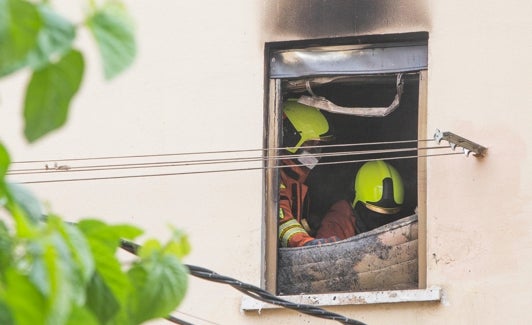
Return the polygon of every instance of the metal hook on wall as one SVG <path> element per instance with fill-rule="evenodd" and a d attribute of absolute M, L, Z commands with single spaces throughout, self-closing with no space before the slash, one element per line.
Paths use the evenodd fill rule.
<path fill-rule="evenodd" d="M 487 148 L 481 145 L 460 136 L 451 132 L 443 132 L 437 129 L 434 135 L 434 139 L 439 145 L 442 140 L 448 141 L 450 146 L 452 150 L 455 150 L 457 146 L 462 148 L 465 155 L 468 156 L 472 151 L 475 157 L 480 158 L 485 156 L 487 152 Z"/>

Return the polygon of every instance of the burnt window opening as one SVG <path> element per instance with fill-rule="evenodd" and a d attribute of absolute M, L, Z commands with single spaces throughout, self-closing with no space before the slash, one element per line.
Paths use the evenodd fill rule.
<path fill-rule="evenodd" d="M 308 221 L 312 229 L 317 229 L 321 218 L 332 204 L 341 199 L 346 199 L 352 203 L 354 195 L 354 174 L 366 160 L 380 158 L 394 158 L 388 162 L 396 168 L 403 178 L 406 195 L 403 209 L 412 215 L 417 203 L 417 159 L 397 159 L 416 155 L 416 151 L 404 151 L 373 154 L 357 154 L 366 151 L 415 148 L 417 143 L 401 143 L 400 141 L 418 139 L 418 103 L 419 73 L 404 75 L 404 90 L 399 107 L 386 117 L 362 117 L 322 111 L 332 128 L 335 139 L 331 144 L 344 146 L 323 147 L 322 151 L 325 155 L 321 157 L 318 165 L 312 170 L 306 183 L 309 187 L 310 207 L 314 217 Z M 312 91 L 318 96 L 324 97 L 341 106 L 374 107 L 384 107 L 391 103 L 396 93 L 395 81 L 396 74 L 373 76 L 361 76 L 346 78 L 340 81 L 328 83 L 324 85 L 312 87 Z M 292 90 L 290 86 L 293 82 L 285 81 L 282 86 L 284 98 L 298 98 L 303 95 L 307 95 L 307 91 Z M 332 155 L 336 153 L 346 153 L 357 152 L 352 155 Z M 361 143 L 373 143 L 366 145 L 358 145 Z M 381 145 L 372 144 L 385 142 Z"/>
<path fill-rule="evenodd" d="M 265 261 L 263 287 L 280 295 L 407 289 L 420 287 L 418 255 L 416 208 L 418 204 L 419 183 L 417 150 L 420 128 L 420 86 L 426 81 L 422 79 L 422 71 L 426 70 L 426 41 L 400 43 L 394 38 L 392 43 L 346 45 L 318 48 L 319 54 L 305 63 L 286 56 L 285 62 L 278 64 L 287 49 L 275 49 L 267 53 L 269 68 L 269 85 L 266 117 L 268 122 L 265 148 L 280 148 L 282 133 L 282 104 L 289 99 L 297 99 L 305 96 L 325 98 L 336 105 L 346 107 L 388 107 L 397 95 L 398 74 L 401 74 L 402 92 L 399 105 L 387 116 L 377 117 L 359 116 L 321 110 L 331 125 L 335 138 L 331 146 L 322 149 L 323 156 L 307 178 L 311 213 L 307 220 L 312 232 L 319 228 L 322 219 L 331 205 L 340 200 L 353 201 L 355 175 L 364 162 L 373 159 L 384 159 L 398 170 L 404 182 L 405 201 L 398 220 L 343 241 L 319 246 L 288 248 L 280 247 L 277 235 L 279 172 L 276 168 L 267 168 L 265 192 Z M 316 47 L 306 49 L 299 44 L 304 53 L 313 55 Z M 267 157 L 277 155 L 276 150 L 267 151 Z M 378 65 L 372 63 L 376 53 Z M 416 47 L 414 55 L 411 47 Z M 345 61 L 339 63 L 335 58 Z M 369 151 L 373 153 L 360 154 Z"/>

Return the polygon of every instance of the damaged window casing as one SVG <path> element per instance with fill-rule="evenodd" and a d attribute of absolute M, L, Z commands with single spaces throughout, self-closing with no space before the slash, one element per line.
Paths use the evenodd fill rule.
<path fill-rule="evenodd" d="M 365 75 L 408 72 L 415 72 L 427 69 L 427 47 L 426 42 L 409 42 L 407 43 L 392 43 L 314 47 L 299 49 L 280 50 L 273 53 L 270 59 L 270 78 L 281 79 L 322 76 L 332 76 Z"/>
<path fill-rule="evenodd" d="M 348 39 L 287 42 L 266 44 L 267 86 L 265 112 L 266 129 L 265 144 L 264 237 L 262 286 L 269 291 L 286 297 L 303 294 L 327 296 L 340 293 L 346 295 L 369 292 L 425 290 L 424 231 L 424 202 L 425 184 L 419 180 L 424 178 L 424 160 L 417 157 L 417 143 L 408 143 L 425 131 L 427 50 L 427 33 L 369 37 Z M 309 248 L 279 248 L 277 236 L 279 173 L 275 157 L 281 142 L 281 106 L 289 98 L 296 98 L 299 102 L 321 109 L 335 129 L 336 144 L 357 144 L 356 148 L 330 149 L 333 155 L 322 159 L 308 180 L 309 188 L 317 188 L 310 193 L 311 209 L 322 216 L 333 201 L 352 194 L 355 171 L 364 160 L 379 158 L 389 159 L 400 172 L 405 182 L 405 208 L 411 212 L 406 223 L 390 225 L 390 229 L 378 234 L 361 233 L 356 240 L 340 249 L 327 247 L 323 253 L 310 252 Z M 380 265 L 384 268 L 394 268 L 397 280 L 375 279 L 384 275 L 361 264 Z M 358 146 L 365 143 L 372 144 L 384 142 L 384 153 L 377 157 L 375 153 L 360 155 L 364 150 L 375 150 L 373 146 Z M 404 259 L 398 266 L 388 264 L 374 254 L 387 255 L 395 254 Z M 354 276 L 343 277 L 341 267 L 359 270 Z M 350 254 L 350 247 L 352 252 L 368 250 L 368 256 Z M 427 300 L 435 300 L 434 287 L 427 294 Z M 308 223 L 320 224 L 318 217 Z M 354 154 L 334 154 L 335 150 Z M 310 258 L 309 265 L 305 265 L 304 258 Z M 391 236 L 395 230 L 401 238 Z"/>

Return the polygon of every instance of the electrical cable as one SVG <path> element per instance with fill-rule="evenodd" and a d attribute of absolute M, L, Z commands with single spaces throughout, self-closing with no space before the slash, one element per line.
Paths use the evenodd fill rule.
<path fill-rule="evenodd" d="M 321 308 L 315 306 L 290 302 L 272 294 L 271 293 L 253 285 L 247 284 L 233 278 L 221 275 L 208 269 L 193 265 L 185 264 L 189 271 L 190 275 L 203 279 L 215 282 L 226 284 L 231 286 L 237 290 L 255 299 L 268 303 L 297 311 L 315 317 L 337 321 L 343 324 L 362 325 L 367 325 L 357 320 L 351 319 L 339 314 L 327 311 Z M 120 247 L 129 252 L 136 255 L 140 245 L 126 240 L 121 240 Z M 176 318 L 170 315 L 167 319 L 171 320 Z"/>
<path fill-rule="evenodd" d="M 38 168 L 16 169 L 9 170 L 7 175 L 47 174 L 51 173 L 78 172 L 115 170 L 132 169 L 147 168 L 178 167 L 204 165 L 251 162 L 290 159 L 296 159 L 304 156 L 300 154 L 290 154 L 288 155 L 282 155 L 272 156 L 228 158 L 213 159 L 191 160 L 141 163 L 115 164 L 80 166 L 68 166 L 68 169 L 46 169 Z M 328 153 L 322 153 L 306 154 L 305 157 L 314 157 L 318 158 L 378 154 L 393 153 L 424 150 L 441 149 L 451 148 L 449 146 L 433 146 L 433 147 L 386 149 L 355 151 L 344 151 Z"/>
<path fill-rule="evenodd" d="M 15 161 L 11 162 L 13 164 L 40 163 L 46 163 L 52 161 L 69 161 L 92 160 L 117 159 L 143 158 L 152 157 L 179 156 L 211 154 L 239 153 L 246 152 L 255 152 L 260 151 L 262 152 L 272 150 L 282 150 L 287 148 L 281 147 L 276 148 L 243 149 L 230 150 L 196 152 L 172 153 L 151 154 L 137 155 L 111 156 L 95 157 L 73 158 L 58 159 L 38 160 Z M 373 142 L 361 143 L 339 144 L 308 146 L 308 148 L 323 148 L 328 147 L 328 148 L 352 146 L 359 146 L 376 145 L 391 144 L 414 143 L 419 142 L 434 141 L 434 139 L 417 139 L 415 140 L 405 140 L 393 141 Z"/>
<path fill-rule="evenodd" d="M 280 298 L 260 288 L 223 275 L 218 274 L 206 268 L 185 264 L 192 276 L 215 282 L 226 284 L 247 295 L 261 301 L 293 310 L 316 317 L 338 321 L 343 324 L 366 325 L 362 322 L 310 305 L 293 303 Z M 138 168 L 171 167 L 212 164 L 247 162 L 260 161 L 269 162 L 285 159 L 293 159 L 302 156 L 294 154 L 262 157 L 249 157 L 195 160 L 167 162 L 103 165 L 76 167 L 66 171 L 95 171 Z M 286 168 L 293 167 L 297 165 L 277 165 L 273 166 L 240 168 L 153 174 L 115 176 L 31 181 L 19 182 L 23 184 L 31 184 L 64 182 L 102 180 L 147 177 L 155 177 L 241 171 Z M 287 148 L 268 148 L 266 149 L 252 149 L 213 151 L 166 154 L 156 154 L 121 156 L 76 158 L 61 159 L 55 161 L 81 161 L 111 159 L 123 159 L 174 156 L 209 154 L 236 153 L 257 151 L 266 152 L 281 150 Z M 387 149 L 312 154 L 309 156 L 320 157 L 333 157 L 391 153 L 448 148 L 451 146 Z M 457 152 L 450 153 L 389 157 L 366 159 L 320 162 L 316 165 L 329 165 L 353 163 L 381 160 L 409 159 L 462 154 Z M 324 148 L 354 146 L 411 143 L 423 141 L 433 141 L 433 138 L 423 140 L 413 140 L 365 143 L 310 146 L 306 148 Z M 8 175 L 19 175 L 43 173 L 40 169 L 9 170 Z M 140 246 L 134 243 L 122 240 L 121 247 L 134 255 Z M 192 324 L 169 314 L 166 319 L 177 324 L 188 325 Z M 40 163 L 50 162 L 55 160 L 34 160 L 28 161 L 11 162 L 13 164 Z M 65 172 L 65 170 L 55 170 L 51 169 L 43 172 Z"/>
<path fill-rule="evenodd" d="M 22 181 L 17 183 L 24 184 L 37 184 L 50 183 L 67 182 L 90 181 L 120 179 L 142 178 L 155 177 L 164 177 L 186 175 L 193 175 L 211 173 L 233 172 L 240 171 L 275 169 L 294 167 L 297 165 L 283 165 L 281 166 L 253 167 L 210 170 L 197 171 L 177 172 L 170 173 L 148 174 L 133 175 L 113 176 L 96 177 L 61 179 L 48 180 Z M 379 160 L 392 160 L 405 159 L 422 158 L 453 155 L 463 155 L 462 153 L 456 152 L 452 152 L 450 153 L 406 156 L 366 159 L 324 162 L 319 162 L 315 165 L 332 165 L 352 163 L 356 163 Z"/>
<path fill-rule="evenodd" d="M 189 314 L 179 310 L 180 311 L 176 311 L 176 313 L 185 315 L 186 316 L 190 318 L 193 318 L 201 321 L 207 323 L 215 325 L 219 325 L 219 323 L 213 322 L 200 317 Z"/>
<path fill-rule="evenodd" d="M 192 323 L 190 323 L 181 319 L 178 318 L 172 315 L 168 315 L 165 319 L 173 323 L 183 325 L 195 325 Z"/>

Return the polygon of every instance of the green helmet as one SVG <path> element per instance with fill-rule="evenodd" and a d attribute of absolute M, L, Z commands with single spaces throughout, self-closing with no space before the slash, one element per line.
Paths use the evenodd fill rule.
<path fill-rule="evenodd" d="M 289 99 L 284 104 L 283 111 L 285 118 L 283 121 L 283 146 L 287 147 L 288 152 L 295 153 L 305 141 L 314 140 L 322 141 L 330 139 L 332 136 L 328 134 L 329 130 L 329 125 L 327 120 L 319 109 L 304 105 L 299 103 L 294 99 Z"/>
<path fill-rule="evenodd" d="M 367 162 L 361 167 L 357 173 L 355 180 L 355 197 L 353 203 L 353 208 L 359 200 L 369 209 L 376 212 L 384 214 L 393 214 L 399 211 L 404 201 L 404 186 L 401 176 L 393 166 L 386 162 L 380 160 Z"/>

